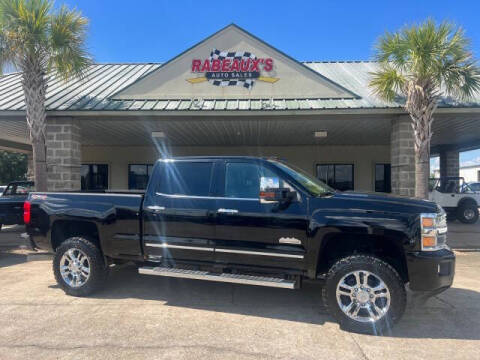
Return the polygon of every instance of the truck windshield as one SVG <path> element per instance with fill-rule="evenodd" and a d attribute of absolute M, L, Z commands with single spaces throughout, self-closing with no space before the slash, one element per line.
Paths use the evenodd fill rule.
<path fill-rule="evenodd" d="M 269 161 L 289 175 L 299 183 L 314 196 L 322 196 L 332 194 L 336 191 L 324 183 L 299 169 L 291 165 L 287 165 L 279 161 L 270 160 L 272 161 Z"/>

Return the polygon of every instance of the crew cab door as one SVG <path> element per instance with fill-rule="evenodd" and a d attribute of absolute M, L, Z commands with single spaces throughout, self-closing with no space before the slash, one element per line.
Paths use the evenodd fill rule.
<path fill-rule="evenodd" d="M 178 260 L 212 261 L 214 249 L 212 239 L 215 233 L 215 226 L 214 217 L 216 204 L 215 199 L 211 198 L 212 179 L 215 165 L 214 161 L 177 160 L 173 161 L 158 161 L 153 171 L 152 178 L 147 190 L 143 206 L 143 240 L 145 254 L 152 259 L 161 258 L 171 260 L 173 265 Z"/>
<path fill-rule="evenodd" d="M 262 203 L 259 198 L 261 177 L 273 179 L 277 186 L 294 188 L 277 173 L 273 167 L 269 168 L 267 164 L 253 160 L 224 161 L 221 180 L 219 183 L 220 193 L 216 203 L 216 215 L 217 219 L 215 249 L 215 260 L 222 263 L 303 269 L 306 249 L 308 220 L 307 213 L 307 203 L 298 192 L 298 198 L 284 207 L 277 203 Z"/>

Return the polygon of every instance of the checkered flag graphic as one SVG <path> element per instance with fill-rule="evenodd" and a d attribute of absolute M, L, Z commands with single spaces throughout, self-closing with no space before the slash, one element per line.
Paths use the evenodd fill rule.
<path fill-rule="evenodd" d="M 221 51 L 217 49 L 213 49 L 211 53 L 209 58 L 210 62 L 217 59 L 222 60 L 227 58 L 233 61 L 235 59 L 240 60 L 246 60 L 250 59 L 252 61 L 256 59 L 255 55 L 249 52 L 235 52 Z M 256 79 L 238 79 L 232 80 L 210 79 L 209 82 L 216 86 L 242 86 L 249 89 L 254 85 Z"/>

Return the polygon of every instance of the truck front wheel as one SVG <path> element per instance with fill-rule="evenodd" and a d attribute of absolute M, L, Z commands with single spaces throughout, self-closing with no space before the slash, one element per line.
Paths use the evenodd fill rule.
<path fill-rule="evenodd" d="M 323 297 L 325 305 L 329 311 L 337 320 L 343 329 L 364 333 L 382 334 L 401 318 L 406 306 L 406 292 L 404 284 L 397 271 L 391 266 L 379 258 L 365 255 L 357 255 L 344 258 L 336 262 L 329 271 L 323 293 Z"/>
<path fill-rule="evenodd" d="M 86 296 L 99 289 L 104 283 L 108 274 L 108 268 L 98 247 L 91 241 L 82 237 L 73 237 L 66 240 L 57 248 L 53 262 L 53 269 L 56 280 L 59 286 L 68 294 L 74 296 Z"/>

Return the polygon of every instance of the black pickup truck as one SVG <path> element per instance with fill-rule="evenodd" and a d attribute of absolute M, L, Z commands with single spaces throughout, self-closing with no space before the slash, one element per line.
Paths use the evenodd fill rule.
<path fill-rule="evenodd" d="M 31 193 L 25 203 L 24 217 L 33 246 L 54 251 L 53 269 L 58 284 L 69 295 L 84 296 L 98 289 L 106 279 L 110 264 L 131 261 L 137 263 L 142 274 L 276 287 L 291 289 L 299 288 L 304 280 L 321 281 L 325 305 L 344 328 L 377 333 L 390 326 L 402 316 L 406 305 L 406 287 L 423 294 L 435 294 L 452 286 L 456 258 L 446 244 L 446 216 L 442 208 L 428 201 L 375 194 L 335 191 L 316 179 L 279 160 L 248 157 L 189 157 L 157 161 L 145 194 L 110 193 L 100 194 L 78 193 Z"/>
<path fill-rule="evenodd" d="M 0 198 L 0 231 L 3 225 L 23 224 L 23 204 L 27 197 L 29 192 L 33 190 L 34 183 L 30 181 L 15 181 L 8 184 L 1 197 Z"/>

